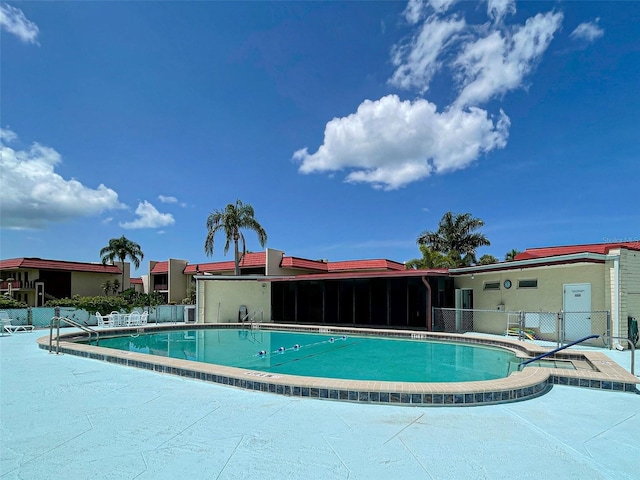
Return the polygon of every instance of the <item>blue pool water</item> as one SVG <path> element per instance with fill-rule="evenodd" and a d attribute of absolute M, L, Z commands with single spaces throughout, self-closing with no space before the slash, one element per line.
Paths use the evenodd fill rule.
<path fill-rule="evenodd" d="M 99 346 L 110 348 L 267 372 L 294 375 L 360 380 L 414 382 L 458 382 L 488 380 L 506 377 L 516 360 L 515 355 L 507 350 L 482 346 L 421 340 L 305 333 L 262 330 L 205 329 L 201 330 L 175 330 L 162 332 L 100 339 Z"/>

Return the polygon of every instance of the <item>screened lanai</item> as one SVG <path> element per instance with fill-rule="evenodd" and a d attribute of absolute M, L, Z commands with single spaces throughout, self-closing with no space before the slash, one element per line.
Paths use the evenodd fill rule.
<path fill-rule="evenodd" d="M 316 324 L 416 328 L 437 331 L 442 329 L 433 323 L 430 312 L 433 307 L 444 308 L 454 306 L 455 294 L 453 280 L 443 271 L 413 271 L 409 270 L 400 272 L 380 272 L 365 274 L 311 275 L 285 278 L 271 279 L 271 312 L 273 321 Z"/>

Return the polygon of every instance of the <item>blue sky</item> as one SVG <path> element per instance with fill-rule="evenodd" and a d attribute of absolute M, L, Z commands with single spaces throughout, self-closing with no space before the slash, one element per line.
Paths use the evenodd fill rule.
<path fill-rule="evenodd" d="M 239 199 L 254 206 L 256 218 L 268 232 L 268 246 L 302 258 L 338 260 L 381 258 L 403 261 L 420 256 L 415 240 L 423 230 L 435 230 L 444 212 L 470 213 L 486 222 L 482 231 L 492 243 L 477 252 L 503 258 L 510 249 L 639 239 L 640 235 L 640 94 L 640 2 L 409 1 L 397 2 L 0 2 L 1 48 L 1 258 L 30 257 L 99 262 L 99 250 L 121 234 L 141 245 L 145 258 L 138 274 L 147 273 L 147 260 L 186 259 L 193 263 L 233 259 L 223 255 L 224 237 L 216 237 L 213 258 L 204 254 L 207 215 Z M 247 249 L 261 251 L 255 234 L 246 231 Z"/>

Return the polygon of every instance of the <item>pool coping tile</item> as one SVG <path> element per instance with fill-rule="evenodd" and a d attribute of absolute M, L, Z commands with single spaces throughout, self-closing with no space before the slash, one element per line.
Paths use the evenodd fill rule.
<path fill-rule="evenodd" d="M 276 374 L 139 353 L 116 350 L 76 342 L 86 339 L 86 334 L 74 333 L 60 335 L 59 352 L 172 375 L 245 389 L 283 395 L 354 402 L 422 406 L 469 406 L 518 401 L 539 396 L 549 390 L 554 384 L 623 392 L 635 392 L 640 381 L 601 352 L 572 350 L 570 354 L 558 355 L 555 359 L 571 358 L 587 362 L 593 370 L 575 370 L 528 366 L 521 371 L 512 372 L 508 377 L 495 380 L 464 382 L 435 382 L 431 383 L 346 380 Z M 508 338 L 494 338 L 404 330 L 366 329 L 273 324 L 261 324 L 259 328 L 329 333 L 388 336 L 485 345 L 506 348 L 523 358 L 531 358 L 549 349 Z M 132 330 L 149 332 L 185 329 L 184 325 L 152 325 L 145 327 L 110 329 L 107 334 L 131 334 Z M 201 324 L 188 326 L 189 330 L 207 328 L 240 328 L 241 324 Z M 36 340 L 42 349 L 50 349 L 49 335 Z"/>

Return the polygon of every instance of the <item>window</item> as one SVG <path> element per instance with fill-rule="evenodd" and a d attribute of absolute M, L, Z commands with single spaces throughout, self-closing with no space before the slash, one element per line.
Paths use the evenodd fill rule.
<path fill-rule="evenodd" d="M 494 282 L 485 282 L 483 288 L 485 290 L 500 290 L 500 282 L 498 281 Z"/>
<path fill-rule="evenodd" d="M 537 288 L 538 284 L 538 283 L 537 279 L 524 279 L 518 281 L 518 288 Z"/>

